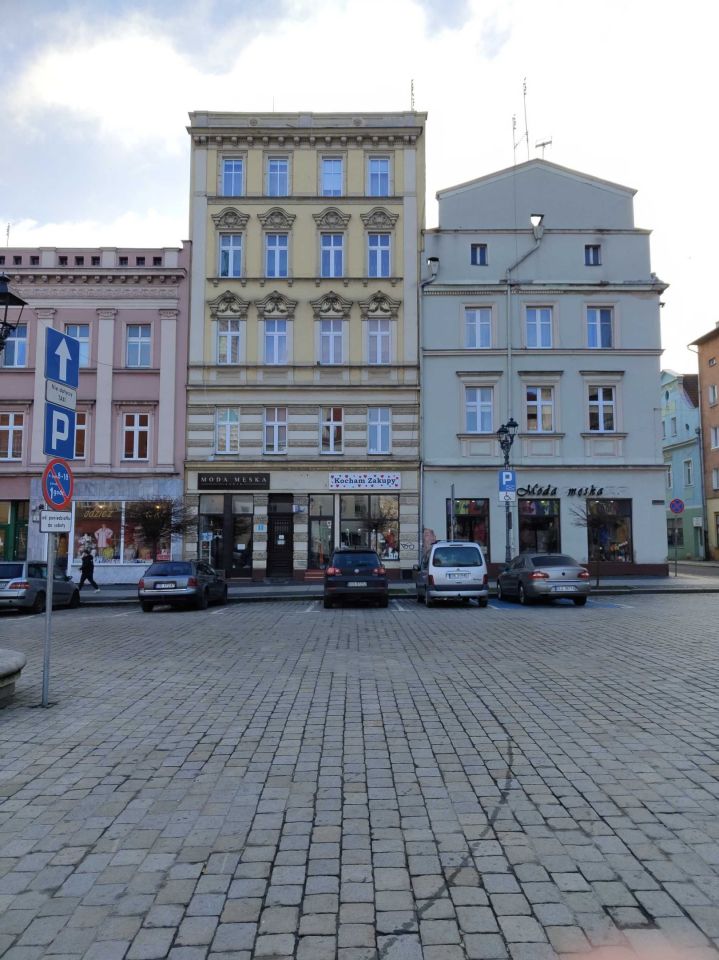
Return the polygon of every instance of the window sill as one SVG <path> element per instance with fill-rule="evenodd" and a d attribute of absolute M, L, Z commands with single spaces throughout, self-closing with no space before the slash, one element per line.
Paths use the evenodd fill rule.
<path fill-rule="evenodd" d="M 604 437 L 609 437 L 624 438 L 628 435 L 626 432 L 612 431 L 588 431 L 580 433 L 583 438 Z"/>

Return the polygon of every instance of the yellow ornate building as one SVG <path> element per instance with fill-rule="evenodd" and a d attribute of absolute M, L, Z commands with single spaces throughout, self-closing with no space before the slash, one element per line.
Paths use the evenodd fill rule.
<path fill-rule="evenodd" d="M 192 113 L 191 234 L 193 253 L 189 344 L 186 491 L 197 502 L 201 554 L 230 577 L 302 578 L 322 569 L 335 545 L 377 548 L 392 576 L 408 575 L 417 557 L 418 526 L 419 400 L 417 285 L 425 190 L 424 114 L 251 114 Z"/>

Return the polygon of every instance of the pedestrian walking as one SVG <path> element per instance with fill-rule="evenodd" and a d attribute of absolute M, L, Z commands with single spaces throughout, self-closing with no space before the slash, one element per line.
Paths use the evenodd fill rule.
<path fill-rule="evenodd" d="M 94 580 L 94 562 L 92 554 L 88 552 L 83 554 L 81 561 L 81 574 L 79 584 L 79 589 L 81 590 L 86 580 L 95 590 L 95 592 L 99 592 L 100 589 Z"/>

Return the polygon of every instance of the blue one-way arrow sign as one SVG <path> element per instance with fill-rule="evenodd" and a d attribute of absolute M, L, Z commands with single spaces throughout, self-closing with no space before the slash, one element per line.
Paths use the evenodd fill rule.
<path fill-rule="evenodd" d="M 45 364 L 45 378 L 76 389 L 79 382 L 79 341 L 51 328 L 47 328 Z"/>

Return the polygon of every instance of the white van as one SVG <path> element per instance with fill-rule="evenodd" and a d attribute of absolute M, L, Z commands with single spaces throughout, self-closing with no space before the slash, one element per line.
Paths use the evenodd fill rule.
<path fill-rule="evenodd" d="M 471 599 L 476 599 L 480 607 L 487 607 L 489 590 L 487 566 L 480 545 L 474 542 L 441 540 L 433 543 L 419 566 L 415 565 L 416 577 L 416 602 L 424 602 L 428 606 L 441 599 L 460 599 L 467 602 Z"/>

